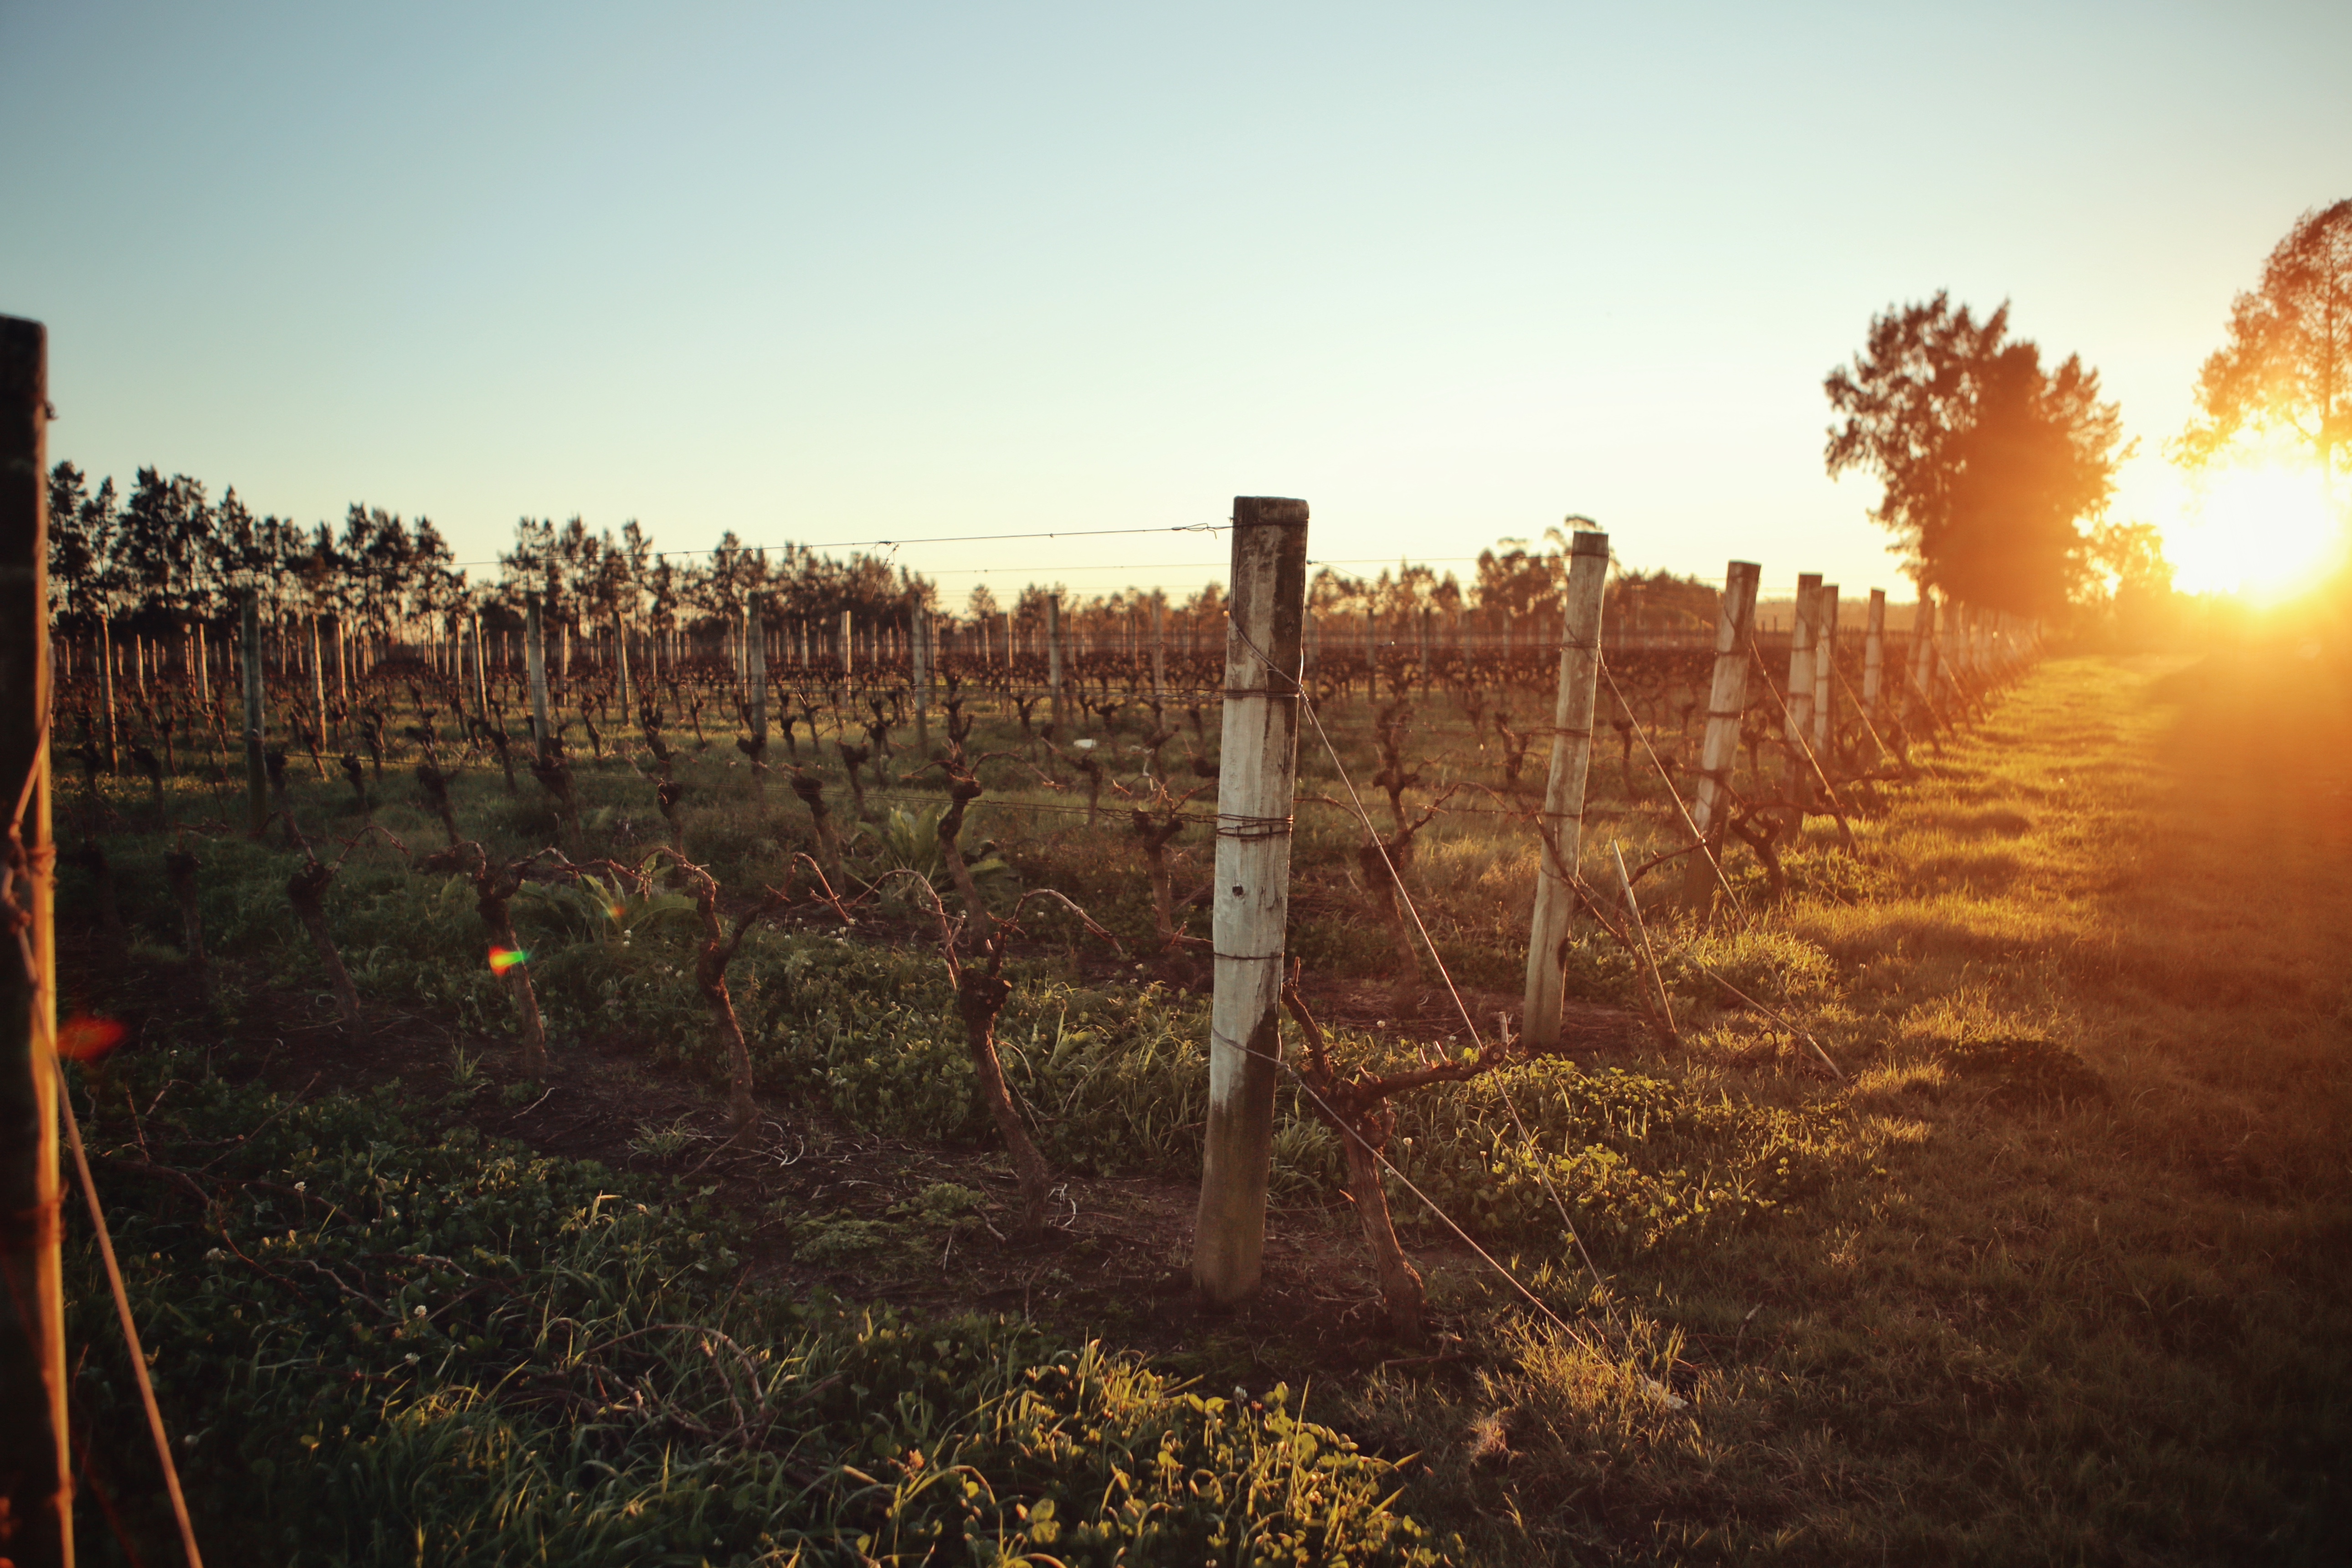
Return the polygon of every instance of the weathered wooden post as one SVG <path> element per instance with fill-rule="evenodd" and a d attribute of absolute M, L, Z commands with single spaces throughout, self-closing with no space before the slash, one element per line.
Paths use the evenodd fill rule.
<path fill-rule="evenodd" d="M 1209 1304 L 1232 1304 L 1255 1292 L 1260 1281 L 1280 1045 L 1277 1024 L 1286 922 L 1308 510 L 1302 500 L 1242 497 L 1234 500 L 1213 909 L 1213 992 L 1210 1048 L 1211 1076 L 1192 1273 L 1196 1289 Z"/>
<path fill-rule="evenodd" d="M 1834 733 L 1835 702 L 1835 669 L 1839 595 L 1839 584 L 1825 584 L 1815 596 L 1815 649 L 1811 735 L 1813 751 L 1824 771 L 1828 770 Z"/>
<path fill-rule="evenodd" d="M 624 725 L 627 722 L 635 705 L 632 700 L 632 685 L 628 642 L 628 624 L 624 614 L 616 608 L 614 616 L 613 628 L 618 699 Z"/>
<path fill-rule="evenodd" d="M 1804 754 L 1813 706 L 1815 614 L 1822 583 L 1821 574 L 1801 574 L 1799 580 L 1793 608 L 1786 704 L 1785 736 L 1788 750 L 1787 780 L 1790 800 L 1808 805 L 1812 799 L 1811 773 Z"/>
<path fill-rule="evenodd" d="M 1055 726 L 1062 725 L 1065 716 L 1064 671 L 1064 641 L 1062 626 L 1060 595 L 1056 593 L 1046 595 L 1045 604 L 1050 708 Z"/>
<path fill-rule="evenodd" d="M 933 665 L 931 621 L 918 595 L 908 594 L 908 648 L 918 757 L 929 759 L 928 708 Z"/>
<path fill-rule="evenodd" d="M 1730 561 L 1722 596 L 1699 773 L 1689 812 L 1701 846 L 1685 860 L 1683 897 L 1691 907 L 1703 910 L 1711 903 L 1717 883 L 1716 872 L 1707 857 L 1717 853 L 1729 816 L 1730 784 L 1741 736 L 1760 568 L 1757 563 Z"/>
<path fill-rule="evenodd" d="M 487 681 L 487 662 L 480 616 L 477 611 L 471 617 L 473 638 L 473 674 L 478 714 L 487 721 L 489 711 Z M 339 669 L 341 665 L 340 643 L 341 636 L 339 627 Z M 348 699 L 347 687 L 343 695 Z"/>
<path fill-rule="evenodd" d="M 747 596 L 743 626 L 743 642 L 749 693 L 755 768 L 761 767 L 768 735 L 768 677 L 763 595 L 754 593 Z"/>
<path fill-rule="evenodd" d="M 1155 702 L 1165 700 L 1165 593 L 1155 590 L 1151 604 L 1151 670 L 1152 692 Z"/>
<path fill-rule="evenodd" d="M 1600 652 L 1600 636 L 1609 556 L 1606 533 L 1579 531 L 1571 540 L 1548 787 L 1540 818 L 1538 861 L 1525 979 L 1522 1033 L 1530 1050 L 1549 1049 L 1558 1043 L 1564 978 L 1562 949 L 1570 933 L 1574 904 Z"/>
<path fill-rule="evenodd" d="M 320 630 L 319 615 L 314 612 L 310 617 L 310 656 L 315 726 L 319 743 L 322 748 L 329 744 L 328 708 Z M 324 763 L 320 763 L 322 778 Z"/>
<path fill-rule="evenodd" d="M 1864 634 L 1863 680 L 1861 697 L 1863 716 L 1874 725 L 1878 718 L 1883 687 L 1885 595 L 1884 590 L 1874 588 L 1869 591 Z"/>
<path fill-rule="evenodd" d="M 0 1304 L 0 1507 L 12 1528 L 0 1552 L 26 1568 L 74 1562 L 59 1238 L 58 1076 L 56 1054 L 50 766 L 43 739 L 51 700 L 47 577 L 46 328 L 37 322 L 0 316 L 0 776 L 7 812 L 23 805 L 8 918 L 21 921 L 30 973 L 12 941 L 0 959 L 0 1257 L 8 1287 Z"/>
<path fill-rule="evenodd" d="M 1942 603 L 1939 629 L 1936 650 L 1938 689 L 1948 697 L 1959 691 L 1960 661 L 1964 656 L 1965 629 L 1964 606 L 1948 595 Z"/>
<path fill-rule="evenodd" d="M 552 732 L 550 727 L 548 689 L 541 600 L 538 593 L 526 594 L 525 658 L 532 711 L 534 752 L 540 763 L 546 763 L 552 760 Z"/>
<path fill-rule="evenodd" d="M 1932 591 L 1924 585 L 1919 587 L 1914 607 L 1909 656 L 1910 693 L 1906 707 L 1906 714 L 1916 707 L 1926 721 L 1932 722 L 1933 645 L 1935 620 L 1935 608 Z"/>
<path fill-rule="evenodd" d="M 257 839 L 266 831 L 270 815 L 268 772 L 265 755 L 266 732 L 264 670 L 257 593 L 249 589 L 242 599 L 240 658 L 243 685 L 244 736 L 249 809 L 249 832 Z"/>

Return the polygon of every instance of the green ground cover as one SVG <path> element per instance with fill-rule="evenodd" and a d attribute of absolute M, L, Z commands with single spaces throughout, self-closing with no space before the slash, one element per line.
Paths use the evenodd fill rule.
<path fill-rule="evenodd" d="M 266 1103 L 221 1042 L 322 982 L 279 890 L 296 858 L 274 843 L 202 839 L 204 915 L 223 977 L 214 1004 L 152 1023 L 104 1097 L 99 1130 L 167 1404 L 214 1529 L 308 1561 L 769 1561 L 1031 1551 L 1073 1561 L 1393 1561 L 1423 1549 L 1479 1562 L 2332 1562 L 2352 1546 L 2334 1480 L 2352 1448 L 2352 1185 L 2346 1149 L 2352 695 L 2339 669 L 2250 657 L 2195 666 L 2084 658 L 2044 665 L 1863 811 L 1852 855 L 1824 822 L 1784 847 L 1787 897 L 1734 859 L 1754 924 L 1654 922 L 1683 1037 L 1545 1060 L 1401 1101 L 1392 1147 L 1400 1171 L 1513 1268 L 1564 1329 L 1466 1255 L 1401 1185 L 1391 1199 L 1430 1278 L 1441 1338 L 1368 1360 L 1268 1365 L 1269 1323 L 1204 1321 L 1150 1367 L 1118 1354 L 1127 1317 L 1076 1289 L 1023 1323 L 880 1314 L 769 1284 L 744 1268 L 761 1224 L 801 1260 L 887 1273 L 895 1247 L 954 1232 L 982 1188 L 934 1184 L 863 1211 L 772 1212 L 487 1142 L 466 1124 L 482 1084 L 393 1104 L 341 1096 Z M 1181 1183 L 1197 1166 L 1204 1029 L 1181 966 L 1133 964 L 1152 926 L 1139 859 L 1116 813 L 1089 826 L 1071 798 L 1001 765 L 967 838 L 1000 841 L 1001 884 L 1060 887 L 1128 941 L 1120 956 L 1041 920 L 1000 1030 L 1008 1075 L 1050 1161 L 1071 1178 Z M 910 910 L 874 910 L 853 931 L 806 910 L 751 937 L 731 976 L 763 1095 L 854 1135 L 988 1154 L 943 970 Z M 578 1042 L 620 1040 L 696 1082 L 719 1072 L 679 921 L 546 887 L 517 903 L 562 1072 Z M 471 894 L 371 846 L 345 863 L 327 908 L 362 996 L 503 1062 L 512 1013 L 486 967 Z M 1488 810 L 1439 818 L 1406 878 L 1464 984 L 1513 989 L 1529 858 L 1511 819 Z M 807 818 L 714 751 L 688 756 L 687 845 L 738 895 L 787 877 Z M 1318 805 L 1302 816 L 1297 945 L 1324 981 L 1382 989 L 1389 945 L 1366 913 L 1345 816 Z M 169 973 L 179 927 L 137 788 L 99 782 L 130 968 Z M 1349 1229 L 1331 1135 L 1285 1102 L 1277 1200 L 1337 1237 Z M 121 1498 L 149 1495 L 85 1273 L 82 1383 Z M 552 809 L 487 773 L 458 781 L 458 819 L 499 852 L 523 855 L 555 837 Z M 635 773 L 576 765 L 594 851 L 625 856 L 667 831 Z M 1663 790 L 1599 768 L 1600 841 L 1666 842 Z M 1444 774 L 1500 786 L 1501 767 L 1457 718 L 1433 709 L 1416 731 Z M 1598 935 L 1570 954 L 1580 1001 L 1632 1005 L 1637 972 Z M 1413 1048 L 1399 1030 L 1336 1007 L 1342 1058 L 1392 1063 Z M 871 874 L 922 849 L 885 800 L 850 858 Z M 293 796 L 315 840 L 360 825 L 350 790 L 309 781 Z M 420 850 L 438 827 L 404 784 L 384 784 L 373 816 Z M 68 868 L 64 903 L 88 952 L 97 893 L 87 864 Z M 1358 780 L 1375 766 L 1366 722 L 1326 710 Z M 139 1157 L 205 1172 L 197 1196 L 124 1167 Z M 1270 1394 L 1314 1382 L 1315 1431 Z M 1709 971 L 1770 1004 L 1779 1019 L 1732 1003 Z M 105 1007 L 105 963 L 68 983 Z M 648 1171 L 677 1147 L 639 1130 Z M 1301 793 L 1339 788 L 1317 760 Z"/>

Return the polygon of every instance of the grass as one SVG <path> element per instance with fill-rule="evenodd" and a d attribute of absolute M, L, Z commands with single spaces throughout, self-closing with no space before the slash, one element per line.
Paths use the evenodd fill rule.
<path fill-rule="evenodd" d="M 1835 963 L 1808 997 L 1807 1018 L 1853 1074 L 1829 1099 L 1853 1114 L 1846 1142 L 1867 1138 L 1874 1173 L 1760 1231 L 1696 1248 L 1647 1249 L 1614 1280 L 1643 1321 L 1678 1328 L 1686 1415 L 1630 1403 L 1575 1346 L 1500 1340 L 1489 1370 L 1456 1384 L 1379 1382 L 1358 1395 L 1351 1430 L 1452 1458 L 1409 1495 L 1426 1519 L 1463 1524 L 1496 1560 L 2327 1563 L 2352 1550 L 2342 1479 L 2352 1447 L 2352 1193 L 2344 1155 L 2352 941 L 2344 784 L 2352 758 L 2352 699 L 2338 669 L 2299 689 L 2248 658 L 2174 672 L 2161 664 L 2062 660 L 2006 698 L 1996 727 L 1945 748 L 1896 808 L 1869 824 L 1862 859 L 1885 890 L 1863 900 L 1797 896 L 1774 922 Z M 1750 1094 L 1769 1095 L 1741 1065 L 1766 1026 L 1727 1016 L 1696 1034 L 1692 1055 Z"/>
<path fill-rule="evenodd" d="M 174 1426 L 203 1428 L 220 1388 L 372 1416 L 366 1489 L 342 1490 L 352 1455 L 296 1453 L 294 1426 L 263 1424 L 237 1465 L 269 1462 L 305 1561 L 383 1561 L 409 1541 L 332 1533 L 429 1494 L 435 1560 L 617 1560 L 649 1510 L 676 1561 L 785 1561 L 746 1521 L 785 1517 L 803 1535 L 879 1529 L 877 1498 L 931 1498 L 906 1455 L 961 1444 L 993 1489 L 1048 1496 L 992 1423 L 1025 1368 L 1089 1367 L 1051 1420 L 1122 1436 L 1082 1489 L 1055 1491 L 1055 1530 L 1116 1514 L 1164 1437 L 1265 1502 L 1226 1543 L 1280 1541 L 1326 1497 L 1373 1541 L 1385 1495 L 1431 1532 L 1379 1545 L 1487 1562 L 2339 1562 L 2352 1546 L 2336 1482 L 2352 1451 L 2352 1177 L 2345 1157 L 2351 1008 L 2352 693 L 2340 666 L 2252 654 L 2203 662 L 2069 658 L 2043 666 L 1856 819 L 1856 855 L 1822 824 L 1783 848 L 1791 892 L 1775 905 L 1742 854 L 1729 867 L 1756 924 L 1653 922 L 1684 1039 L 1533 1064 L 1399 1103 L 1397 1163 L 1515 1269 L 1566 1331 L 1476 1267 L 1401 1188 L 1391 1195 L 1448 1338 L 1317 1364 L 1276 1315 L 1200 1324 L 1160 1355 L 1213 1389 L 1314 1377 L 1320 1417 L 1400 1468 L 1349 1459 L 1339 1481 L 1276 1480 L 1288 1406 L 1206 1400 L 1116 1354 L 1130 1308 L 1042 1259 L 1031 1273 L 1059 1341 L 1003 1324 L 887 1321 L 875 1333 L 945 1336 L 963 1393 L 900 1421 L 906 1381 L 861 1383 L 869 1427 L 774 1393 L 804 1456 L 875 1478 L 796 1491 L 689 1425 L 632 1415 L 593 1446 L 601 1480 L 548 1467 L 580 1427 L 548 1387 L 610 1404 L 546 1314 L 604 1273 L 645 1285 L 561 1315 L 632 1333 L 667 1311 L 812 1369 L 863 1364 L 858 1312 L 708 1288 L 729 1266 L 654 1246 L 672 1230 L 732 1245 L 689 1192 L 632 1188 L 655 1225 L 621 1251 L 582 1262 L 577 1210 L 615 1177 L 550 1171 L 548 1203 L 509 1222 L 508 1287 L 550 1305 L 482 1336 L 505 1359 L 427 1394 L 380 1357 L 330 1397 L 307 1355 L 351 1355 L 331 1315 L 270 1331 L 184 1302 L 199 1234 L 155 1233 L 144 1310 L 290 1379 L 180 1387 Z M 991 1149 L 940 962 L 910 927 L 839 933 L 817 919 L 755 932 L 731 973 L 762 1089 L 854 1137 L 946 1151 Z M 999 1030 L 1008 1079 L 1059 1171 L 1181 1186 L 1197 1166 L 1205 1029 L 1181 973 L 1135 966 L 1041 921 Z M 615 1038 L 698 1075 L 719 1066 L 671 912 L 557 892 L 516 903 L 556 1051 Z M 362 847 L 340 874 L 327 906 L 362 997 L 447 1029 L 459 1064 L 502 1058 L 512 1023 L 482 960 L 471 893 Z M 1529 857 L 1510 819 L 1481 811 L 1440 818 L 1407 876 L 1461 982 L 1515 993 Z M 190 1053 L 245 1028 L 241 1010 L 324 990 L 282 902 L 286 852 L 225 837 L 201 843 L 207 937 L 232 983 L 185 1034 Z M 1058 886 L 1133 942 L 1151 921 L 1118 815 L 1088 830 L 1060 794 L 1007 773 L 978 807 L 966 841 L 1002 840 L 997 883 Z M 982 1188 L 921 1177 L 894 1198 L 774 1210 L 793 1255 L 877 1283 L 935 1254 L 990 1246 Z M 1388 942 L 1364 918 L 1344 818 L 1303 809 L 1293 945 L 1325 985 L 1385 988 Z M 785 875 L 803 820 L 779 784 L 757 812 L 724 745 L 688 757 L 688 841 L 739 893 Z M 1330 1135 L 1286 1105 L 1277 1140 L 1276 1202 L 1345 1235 Z M 365 1140 L 458 1187 L 526 1153 L 467 1145 L 377 1106 Z M 1662 843 L 1667 811 L 1654 775 L 1626 789 L 1612 757 L 1597 766 L 1591 856 Z M 503 853 L 526 853 L 554 829 L 542 800 L 474 773 L 457 784 L 459 819 Z M 150 837 L 108 837 L 131 941 L 152 954 L 178 936 Z M 664 830 L 635 774 L 578 763 L 584 816 L 621 851 Z M 226 1167 L 236 1181 L 288 1183 L 336 1101 L 287 1109 Z M 1591 939 L 1571 951 L 1571 991 L 1586 1003 L 1629 1005 L 1636 973 L 1622 951 Z M 1457 716 L 1432 713 L 1419 733 L 1441 773 L 1500 781 Z M 1087 1551 L 1174 1562 L 1213 1536 L 1143 1537 L 1167 1494 Z M 262 1202 L 236 1222 L 329 1268 L 349 1258 Z M 1394 1063 L 1413 1047 L 1366 1014 L 1334 1023 L 1342 1055 Z M 926 847 L 895 800 L 856 856 L 903 865 Z M 640 1154 L 671 1161 L 697 1140 L 691 1119 L 631 1119 Z M 227 1138 L 267 1112 L 231 1096 L 174 1135 Z M 376 818 L 421 848 L 437 830 L 388 783 Z M 1360 703 L 1326 709 L 1359 779 L 1371 772 Z M 708 1380 L 712 1358 L 668 1347 L 630 1376 Z M 993 1542 L 1091 1559 L 1000 1509 Z M 299 786 L 307 826 L 352 832 L 324 787 Z M 1178 839 L 1180 894 L 1205 875 L 1206 839 Z M 231 1094 L 185 1054 L 169 1059 L 199 1098 Z M 118 824 L 141 815 L 146 788 L 106 780 Z M 91 907 L 87 869 L 68 869 L 68 919 Z M 370 1274 L 369 1296 L 448 1288 Z M 724 1428 L 712 1383 L 690 1421 Z M 1733 1004 L 1718 973 L 1790 1022 Z M 1307 790 L 1337 787 L 1310 757 Z"/>

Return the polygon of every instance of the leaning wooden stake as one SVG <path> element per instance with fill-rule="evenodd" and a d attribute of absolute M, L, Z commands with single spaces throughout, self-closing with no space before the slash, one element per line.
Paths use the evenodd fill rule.
<path fill-rule="evenodd" d="M 1571 546 L 1554 716 L 1549 776 L 1538 829 L 1538 866 L 1526 965 L 1522 1032 L 1531 1050 L 1549 1050 L 1558 1044 L 1564 979 L 1562 950 L 1570 933 L 1579 862 L 1608 561 L 1607 534 L 1584 531 L 1574 535 Z"/>
<path fill-rule="evenodd" d="M 0 918 L 16 924 L 17 939 L 0 949 L 0 1265 L 7 1289 L 0 1306 L 0 1506 L 11 1529 L 0 1551 L 21 1565 L 70 1564 L 74 1557 L 58 1221 L 59 1198 L 49 780 L 45 734 L 50 698 L 46 521 L 46 329 L 39 323 L 0 316 L 0 795 L 15 828 L 0 849 Z"/>
<path fill-rule="evenodd" d="M 1286 917 L 1308 511 L 1303 500 L 1243 497 L 1234 502 L 1213 913 L 1213 993 L 1210 1047 L 1211 1080 L 1192 1271 L 1195 1288 L 1210 1304 L 1231 1304 L 1256 1291 L 1260 1279 L 1280 1047 L 1278 1018 Z"/>
<path fill-rule="evenodd" d="M 1717 649 L 1703 742 L 1700 773 L 1689 812 L 1700 845 L 1685 863 L 1684 889 L 1685 901 L 1701 910 L 1712 902 L 1718 879 L 1717 855 L 1730 816 L 1730 783 L 1740 741 L 1760 564 L 1735 560 L 1728 563 L 1721 603 Z"/>

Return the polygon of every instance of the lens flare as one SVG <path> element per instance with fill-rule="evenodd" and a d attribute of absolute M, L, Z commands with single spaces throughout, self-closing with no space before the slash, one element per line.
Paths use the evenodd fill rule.
<path fill-rule="evenodd" d="M 491 946 L 488 951 L 488 965 L 495 973 L 501 975 L 515 968 L 528 963 L 530 956 L 527 950 Z"/>
<path fill-rule="evenodd" d="M 2346 535 L 2315 474 L 2284 463 L 2257 463 L 2225 469 L 2213 477 L 2178 522 L 2167 531 L 2166 551 L 2175 566 L 2176 585 L 2191 593 L 2233 593 L 2263 604 L 2288 597 L 2323 575 L 2345 556 Z"/>
<path fill-rule="evenodd" d="M 58 1027 L 56 1047 L 58 1055 L 68 1060 L 87 1062 L 101 1058 L 120 1044 L 127 1033 L 126 1026 L 114 1019 L 80 1015 L 67 1020 Z"/>

